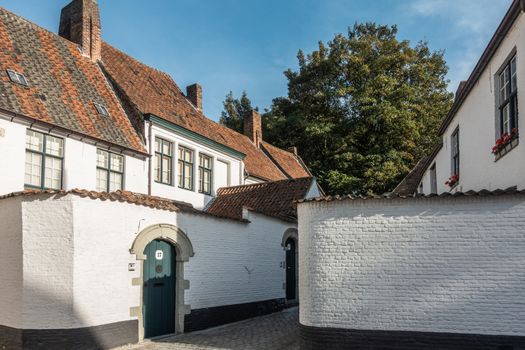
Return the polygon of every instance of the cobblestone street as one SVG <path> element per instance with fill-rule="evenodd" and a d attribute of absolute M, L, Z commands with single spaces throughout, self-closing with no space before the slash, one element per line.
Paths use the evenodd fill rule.
<path fill-rule="evenodd" d="M 177 336 L 160 339 L 153 341 L 146 341 L 140 344 L 119 348 L 114 350 L 195 350 L 199 349 L 208 350 L 295 350 L 299 350 L 298 337 L 298 308 L 293 308 L 281 312 L 211 329 Z"/>

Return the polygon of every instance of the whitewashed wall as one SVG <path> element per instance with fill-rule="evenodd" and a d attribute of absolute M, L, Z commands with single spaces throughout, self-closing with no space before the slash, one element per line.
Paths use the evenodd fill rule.
<path fill-rule="evenodd" d="M 496 140 L 496 117 L 494 76 L 511 53 L 515 47 L 517 52 L 518 96 L 519 112 L 518 125 L 523 128 L 525 124 L 525 115 L 523 107 L 525 100 L 525 39 L 525 16 L 522 12 L 507 37 L 503 42 L 465 101 L 452 122 L 446 130 L 443 136 L 443 147 L 435 158 L 437 177 L 438 194 L 450 190 L 445 183 L 451 175 L 451 135 L 459 124 L 460 136 L 460 181 L 455 190 L 465 191 L 486 189 L 490 190 L 503 189 L 514 186 L 525 189 L 525 146 L 521 144 L 496 162 L 491 150 Z M 423 179 L 423 193 L 430 193 L 430 173 L 428 168 Z"/>
<path fill-rule="evenodd" d="M 294 226 L 262 215 L 250 213 L 250 224 L 198 215 L 180 214 L 125 203 L 95 200 L 69 195 L 58 199 L 24 197 L 21 203 L 23 227 L 15 226 L 16 242 L 20 242 L 23 233 L 23 290 L 17 289 L 18 295 L 23 294 L 23 327 L 14 320 L 5 321 L 19 328 L 43 329 L 50 328 L 74 328 L 106 324 L 133 319 L 130 315 L 130 308 L 140 305 L 140 286 L 131 286 L 132 278 L 140 276 L 140 270 L 128 272 L 128 263 L 138 263 L 129 252 L 137 233 L 150 226 L 162 223 L 176 225 L 187 234 L 193 245 L 195 254 L 185 266 L 185 279 L 190 280 L 190 289 L 185 292 L 185 302 L 193 309 L 285 298 L 283 286 L 285 279 L 284 270 L 280 267 L 285 255 L 281 243 L 284 232 Z M 17 212 L 20 199 L 0 200 L 0 204 L 10 208 L 6 213 Z M 6 256 L 21 257 L 21 246 L 18 251 Z M 0 255 L 1 265 L 13 264 L 5 261 L 5 255 Z M 0 315 L 0 325 L 4 322 Z"/>
<path fill-rule="evenodd" d="M 215 195 L 218 188 L 226 183 L 232 186 L 241 185 L 243 181 L 242 161 L 229 155 L 198 143 L 161 127 L 154 125 L 152 128 L 152 141 L 157 137 L 164 139 L 173 143 L 174 147 L 173 170 L 173 185 L 169 185 L 158 183 L 152 180 L 152 195 L 175 199 L 184 202 L 190 203 L 197 208 L 203 208 L 212 198 L 212 196 L 198 193 L 199 165 L 199 153 L 202 153 L 213 158 L 214 167 L 212 189 L 212 195 Z M 183 146 L 194 151 L 194 191 L 178 188 L 178 154 L 177 150 L 179 145 Z M 220 172 L 225 167 L 216 167 L 219 160 L 229 165 L 229 178 L 225 179 L 225 174 Z M 156 160 L 151 157 L 152 163 Z M 154 155 L 154 148 L 151 153 Z M 152 168 L 154 170 L 154 163 Z"/>
<path fill-rule="evenodd" d="M 19 199 L 14 198 L 10 199 L 0 200 L 0 282 L 0 325 L 3 325 L 14 328 L 21 328 L 22 324 L 22 265 L 22 242 L 21 235 L 22 227 L 21 204 Z"/>
<path fill-rule="evenodd" d="M 1 162 L 0 173 L 0 195 L 23 190 L 24 186 L 25 160 L 25 146 L 26 128 L 22 125 L 10 122 L 0 118 L 0 146 L 0 158 Z"/>
<path fill-rule="evenodd" d="M 440 198 L 404 200 L 369 200 L 299 203 L 298 213 L 299 217 L 300 323 L 307 326 L 371 330 L 438 332 L 525 336 L 525 230 L 525 196 L 516 196 Z"/>

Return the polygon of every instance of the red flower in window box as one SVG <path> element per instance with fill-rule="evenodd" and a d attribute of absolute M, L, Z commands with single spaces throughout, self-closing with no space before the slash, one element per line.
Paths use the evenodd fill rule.
<path fill-rule="evenodd" d="M 452 188 L 452 187 L 456 186 L 455 185 L 459 180 L 459 175 L 457 174 L 453 175 L 445 182 L 445 185 L 447 185 Z"/>
<path fill-rule="evenodd" d="M 518 130 L 517 128 L 513 128 L 510 134 L 506 132 L 502 134 L 502 136 L 498 139 L 497 139 L 495 144 L 492 148 L 492 152 L 493 154 L 497 154 L 502 150 L 518 136 Z"/>

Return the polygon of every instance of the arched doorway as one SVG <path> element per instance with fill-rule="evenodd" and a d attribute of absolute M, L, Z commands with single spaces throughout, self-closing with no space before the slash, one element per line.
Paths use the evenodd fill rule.
<path fill-rule="evenodd" d="M 144 262 L 143 279 L 143 300 L 142 309 L 144 321 L 144 337 L 149 338 L 174 333 L 175 327 L 175 317 L 176 309 L 175 305 L 176 295 L 176 291 L 175 287 L 176 281 L 176 253 L 174 247 L 166 241 L 156 239 L 150 242 L 146 247 L 144 251 L 146 258 Z"/>
<path fill-rule="evenodd" d="M 294 305 L 299 302 L 298 273 L 298 264 L 299 260 L 298 245 L 298 232 L 296 228 L 288 228 L 283 235 L 282 246 L 285 251 L 285 274 L 286 296 L 286 301 L 288 305 Z"/>
<path fill-rule="evenodd" d="M 190 313 L 191 309 L 190 305 L 185 304 L 184 293 L 190 286 L 189 281 L 184 279 L 184 263 L 189 261 L 190 257 L 194 257 L 194 251 L 191 242 L 185 233 L 174 225 L 166 224 L 157 224 L 149 227 L 140 232 L 135 239 L 129 252 L 135 255 L 136 259 L 139 263 L 141 273 L 139 278 L 132 278 L 132 285 L 141 287 L 140 306 L 130 308 L 130 314 L 138 317 L 139 329 L 139 339 L 143 339 L 155 335 L 146 334 L 146 317 L 148 317 L 148 308 L 144 309 L 144 302 L 147 302 L 146 293 L 150 292 L 149 285 L 144 287 L 144 282 L 149 279 L 146 274 L 153 277 L 153 283 L 162 283 L 159 281 L 156 282 L 154 275 L 150 273 L 152 269 L 156 269 L 155 262 L 152 267 L 148 266 L 149 262 L 155 261 L 157 250 L 163 250 L 162 257 L 164 260 L 166 254 L 170 254 L 171 258 L 165 263 L 171 263 L 172 273 L 170 276 L 174 281 L 174 292 L 171 297 L 174 304 L 172 314 L 174 318 L 174 327 L 172 323 L 169 329 L 162 330 L 163 334 L 184 333 L 184 319 L 185 315 Z M 165 265 L 163 264 L 162 271 L 164 271 Z M 150 304 L 150 314 L 152 312 Z"/>
<path fill-rule="evenodd" d="M 296 274 L 297 276 L 296 263 L 296 243 L 294 239 L 290 237 L 287 240 L 285 244 L 286 252 L 286 297 L 287 301 L 295 301 L 297 298 L 297 293 L 296 289 L 297 283 Z"/>

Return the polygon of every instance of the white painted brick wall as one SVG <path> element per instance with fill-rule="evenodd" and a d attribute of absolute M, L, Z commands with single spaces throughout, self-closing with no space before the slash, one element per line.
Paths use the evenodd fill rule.
<path fill-rule="evenodd" d="M 12 270 L 0 272 L 0 276 L 23 276 L 23 287 L 0 283 L 0 306 L 8 303 L 3 291 L 14 297 L 23 295 L 23 303 L 14 303 L 12 308 L 0 308 L 0 324 L 33 329 L 87 327 L 132 319 L 129 309 L 140 305 L 140 286 L 132 286 L 132 278 L 140 276 L 140 264 L 129 251 L 137 233 L 152 225 L 161 224 L 172 224 L 183 230 L 192 242 L 195 254 L 185 266 L 185 279 L 190 280 L 190 289 L 185 292 L 185 303 L 195 309 L 259 301 L 286 297 L 283 288 L 285 276 L 280 264 L 286 256 L 281 246 L 282 237 L 286 230 L 295 226 L 265 216 L 251 213 L 249 224 L 197 215 L 179 214 L 126 203 L 96 200 L 68 195 L 58 199 L 48 199 L 44 196 L 0 200 L 0 217 L 9 216 L 14 230 L 1 231 L 1 236 L 11 242 L 8 247 L 19 245 L 20 249 L 9 254 L 0 254 L 0 266 L 9 266 Z M 137 263 L 136 272 L 127 271 L 129 262 Z M 23 324 L 17 323 L 16 316 L 23 313 Z M 17 214 L 22 225 L 16 225 Z M 3 311 L 14 312 L 8 317 Z M 20 266 L 23 257 L 23 274 Z M 17 312 L 16 305 L 22 305 Z"/>
<path fill-rule="evenodd" d="M 525 198 L 521 196 L 502 196 L 496 197 L 401 200 L 365 200 L 303 203 L 299 205 L 300 293 L 301 297 L 300 320 L 302 324 L 310 326 L 373 330 L 394 330 L 517 335 L 525 336 Z"/>

